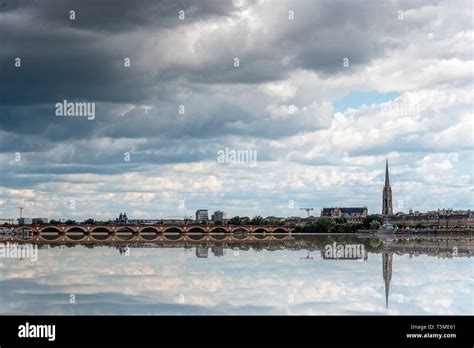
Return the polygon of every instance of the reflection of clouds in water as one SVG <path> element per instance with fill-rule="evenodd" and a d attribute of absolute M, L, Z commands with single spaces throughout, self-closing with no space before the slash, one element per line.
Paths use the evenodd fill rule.
<path fill-rule="evenodd" d="M 469 259 L 440 259 L 425 257 L 410 259 L 406 256 L 394 256 L 389 310 L 385 309 L 384 288 L 381 266 L 381 254 L 370 254 L 367 262 L 339 261 L 300 261 L 307 252 L 295 251 L 240 251 L 239 256 L 229 252 L 223 257 L 195 258 L 194 250 L 172 249 L 131 249 L 130 256 L 120 255 L 117 250 L 101 247 L 90 249 L 77 247 L 63 251 L 54 248 L 39 251 L 39 260 L 35 263 L 13 260 L 0 260 L 1 312 L 5 314 L 186 314 L 427 314 L 472 314 L 472 277 L 461 272 L 469 263 Z M 69 294 L 76 294 L 76 304 L 69 304 Z"/>

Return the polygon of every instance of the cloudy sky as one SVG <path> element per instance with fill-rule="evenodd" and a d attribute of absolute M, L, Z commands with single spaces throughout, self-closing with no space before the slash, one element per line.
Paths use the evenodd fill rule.
<path fill-rule="evenodd" d="M 229 215 L 306 215 L 299 207 L 314 207 L 317 215 L 323 206 L 368 206 L 370 212 L 380 212 L 385 158 L 389 159 L 395 211 L 412 209 L 473 208 L 472 162 L 473 134 L 473 51 L 472 2 L 468 1 L 224 1 L 0 1 L 0 218 L 18 217 L 17 206 L 25 206 L 25 217 L 111 218 L 123 211 L 136 218 L 181 217 L 202 208 L 226 210 Z M 95 103 L 95 118 L 56 116 L 55 104 L 65 101 Z M 218 152 L 225 149 L 256 151 L 257 165 L 219 163 Z"/>

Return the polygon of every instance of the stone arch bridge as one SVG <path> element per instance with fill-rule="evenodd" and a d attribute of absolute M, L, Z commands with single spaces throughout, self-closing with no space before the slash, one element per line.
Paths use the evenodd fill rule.
<path fill-rule="evenodd" d="M 125 224 L 123 225 L 26 225 L 16 227 L 13 231 L 17 241 L 29 242 L 60 243 L 81 243 L 142 242 L 150 242 L 173 241 L 179 242 L 188 241 L 219 241 L 284 240 L 291 239 L 293 228 L 278 226 L 236 226 L 232 225 L 220 226 L 185 225 L 131 225 Z"/>

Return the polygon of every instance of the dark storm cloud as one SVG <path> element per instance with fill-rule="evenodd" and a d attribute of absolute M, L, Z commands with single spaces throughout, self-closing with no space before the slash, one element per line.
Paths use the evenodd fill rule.
<path fill-rule="evenodd" d="M 231 1 L 211 0 L 202 0 L 198 1 L 188 0 L 138 0 L 134 1 L 122 0 L 67 0 L 15 1 L 3 0 L 0 12 L 30 12 L 34 14 L 36 19 L 40 21 L 51 23 L 57 26 L 76 26 L 85 30 L 116 33 L 151 26 L 155 28 L 166 27 L 171 27 L 179 25 L 178 16 L 179 11 L 185 11 L 186 20 L 191 21 L 200 20 L 217 16 L 227 15 L 235 10 Z M 69 21 L 70 10 L 75 10 L 76 22 Z"/>
<path fill-rule="evenodd" d="M 195 44 L 195 50 L 199 56 L 206 56 L 206 60 L 198 64 L 190 57 L 187 62 L 163 62 L 161 57 L 165 51 L 176 51 L 178 55 L 182 47 L 160 41 L 159 34 L 165 30 L 180 31 L 196 22 L 214 22 L 222 18 L 233 18 L 240 11 L 229 1 L 59 1 L 27 2 L 9 2 L 3 7 L 0 27 L 4 49 L 0 56 L 2 81 L 9 81 L 0 85 L 1 104 L 25 104 L 47 102 L 68 98 L 127 103 L 148 99 L 151 94 L 174 94 L 178 78 L 201 83 L 258 83 L 283 78 L 287 72 L 297 68 L 310 69 L 323 73 L 343 72 L 342 59 L 347 56 L 354 65 L 366 63 L 381 53 L 384 43 L 384 22 L 396 20 L 396 7 L 386 4 L 348 2 L 326 3 L 303 1 L 290 4 L 299 17 L 291 23 L 287 18 L 287 10 L 275 9 L 276 4 L 265 5 L 260 14 L 263 26 L 269 15 L 281 17 L 277 26 L 270 28 L 269 34 L 259 37 L 259 32 L 250 32 L 249 24 L 244 19 L 229 33 L 227 25 L 222 23 L 225 34 L 217 30 L 199 36 Z M 142 59 L 138 54 L 150 54 L 154 63 L 137 66 L 136 61 Z M 132 58 L 131 69 L 123 69 L 123 57 Z M 22 69 L 15 68 L 12 61 L 16 57 L 22 57 Z M 179 21 L 177 17 L 180 9 L 186 11 L 186 21 Z M 239 57 L 242 65 L 237 69 L 233 68 L 234 57 Z M 76 10 L 76 21 L 69 20 L 69 9 Z M 287 63 L 281 64 L 286 57 Z"/>
<path fill-rule="evenodd" d="M 135 102 L 146 97 L 154 88 L 158 82 L 166 83 L 168 78 L 174 79 L 181 72 L 170 70 L 171 74 L 161 74 L 159 79 L 153 80 L 155 74 L 134 69 L 134 65 L 128 70 L 123 68 L 123 57 L 129 57 L 134 62 L 134 53 L 140 43 L 128 41 L 120 36 L 130 32 L 141 31 L 144 37 L 149 37 L 164 29 L 170 29 L 183 24 L 178 18 L 178 12 L 183 9 L 186 14 L 186 26 L 197 20 L 209 20 L 216 16 L 231 15 L 233 10 L 232 3 L 223 1 L 205 1 L 197 3 L 192 1 L 107 1 L 6 1 L 0 9 L 0 31 L 2 38 L 2 50 L 0 54 L 1 77 L 0 92 L 2 104 L 28 104 L 55 100 L 73 96 L 78 99 L 103 100 L 115 102 Z M 23 60 L 21 69 L 15 68 L 12 61 L 18 56 Z M 77 11 L 75 21 L 69 19 L 69 10 Z"/>
<path fill-rule="evenodd" d="M 187 146 L 204 138 L 225 145 L 220 139 L 227 135 L 270 139 L 293 135 L 327 126 L 327 119 L 318 113 L 290 119 L 271 119 L 264 108 L 274 102 L 253 89 L 259 83 L 280 80 L 296 69 L 312 70 L 328 78 L 334 74 L 351 73 L 342 67 L 342 58 L 349 57 L 352 70 L 384 54 L 383 50 L 400 44 L 403 34 L 415 24 L 399 25 L 397 21 L 398 6 L 392 2 L 324 1 L 271 2 L 260 4 L 255 23 L 241 15 L 248 7 L 237 7 L 228 1 L 3 1 L 5 6 L 0 7 L 0 28 L 2 47 L 0 54 L 0 128 L 6 135 L 0 142 L 0 151 L 44 151 L 54 148 L 54 144 L 70 142 L 84 151 L 78 140 L 96 140 L 104 137 L 113 139 L 146 138 L 149 148 L 159 152 L 168 151 L 166 156 L 158 156 L 159 161 L 168 162 L 202 158 Z M 93 122 L 82 119 L 62 119 L 54 116 L 54 104 L 66 100 L 95 102 L 98 115 Z M 92 149 L 85 151 L 89 159 L 108 162 L 107 154 L 91 155 Z M 132 103 L 136 108 L 122 116 L 118 110 Z M 176 109 L 182 104 L 186 105 L 187 115 L 180 118 Z M 175 143 L 176 138 L 188 150 L 189 157 L 181 157 L 182 148 Z M 22 57 L 22 68 L 13 67 L 14 57 Z M 130 69 L 123 66 L 124 56 L 133 60 Z M 295 21 L 288 21 L 288 9 L 295 10 Z M 180 9 L 186 12 L 186 21 L 177 20 Z M 183 39 L 190 30 L 194 36 L 192 43 Z M 76 21 L 69 20 L 69 10 L 76 10 Z M 233 67 L 234 57 L 240 58 L 240 68 Z M 242 85 L 250 87 L 245 96 L 240 94 Z M 141 104 L 154 107 L 147 114 Z M 193 44 L 193 54 L 188 49 L 185 44 Z M 202 149 L 201 153 L 208 154 L 208 149 Z M 148 145 L 141 144 L 144 151 Z"/>

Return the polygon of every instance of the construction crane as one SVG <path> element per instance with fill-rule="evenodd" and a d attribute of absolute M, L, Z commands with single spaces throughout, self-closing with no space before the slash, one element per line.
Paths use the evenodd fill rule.
<path fill-rule="evenodd" d="M 312 209 L 314 208 L 300 208 L 300 210 L 304 210 L 307 211 L 308 216 L 309 218 L 310 211 L 314 210 Z"/>
<path fill-rule="evenodd" d="M 15 207 L 20 210 L 20 220 L 22 217 L 22 210 L 25 208 L 21 207 Z"/>

